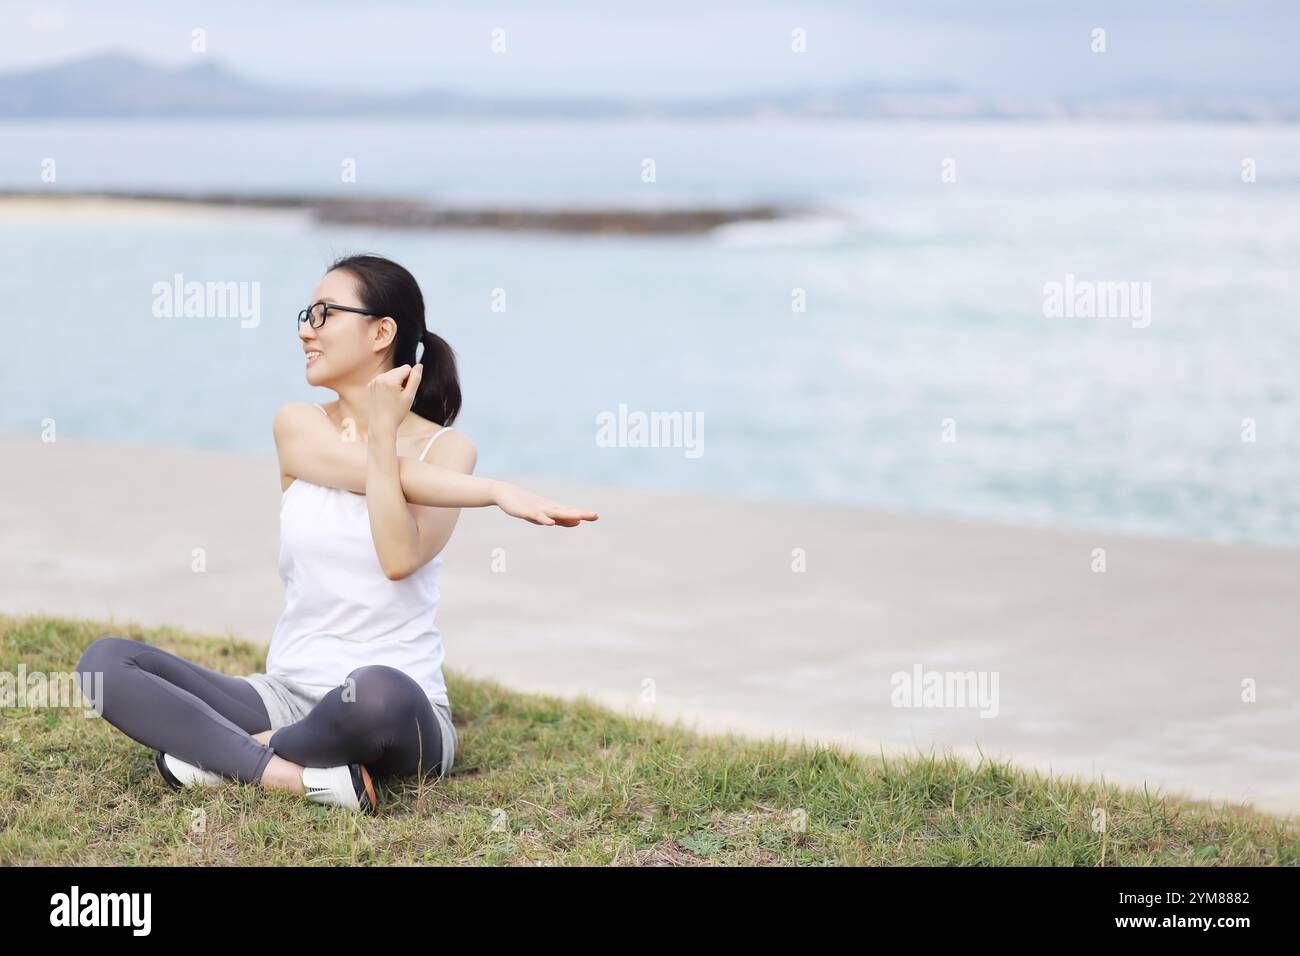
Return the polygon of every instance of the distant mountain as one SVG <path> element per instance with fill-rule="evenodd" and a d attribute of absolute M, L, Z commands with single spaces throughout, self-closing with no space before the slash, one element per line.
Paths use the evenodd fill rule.
<path fill-rule="evenodd" d="M 1028 96 L 1010 97 L 967 93 L 940 85 L 889 89 L 865 84 L 831 89 L 758 93 L 699 101 L 539 97 L 529 98 L 489 97 L 434 90 L 405 94 L 382 95 L 274 86 L 244 79 L 211 60 L 176 68 L 157 66 L 124 54 L 104 54 L 54 66 L 0 75 L 0 118 L 310 116 L 601 118 L 654 116 L 700 118 L 776 115 L 818 117 L 969 119 L 1179 119 L 1300 121 L 1300 99 L 1235 96 L 1151 94 L 1065 99 Z"/>
<path fill-rule="evenodd" d="M 365 97 L 325 96 L 315 91 L 272 88 L 244 80 L 211 60 L 183 68 L 159 67 L 122 54 L 104 54 L 64 64 L 0 76 L 0 115 L 12 117 L 97 117 L 263 115 L 305 114 L 369 108 Z"/>
<path fill-rule="evenodd" d="M 179 117 L 362 115 L 624 115 L 632 109 L 627 103 L 593 100 L 515 100 L 466 96 L 449 92 L 430 91 L 397 95 L 378 95 L 272 86 L 241 78 L 212 60 L 175 68 L 153 65 L 123 54 L 106 54 L 59 65 L 0 76 L 0 117 Z"/>

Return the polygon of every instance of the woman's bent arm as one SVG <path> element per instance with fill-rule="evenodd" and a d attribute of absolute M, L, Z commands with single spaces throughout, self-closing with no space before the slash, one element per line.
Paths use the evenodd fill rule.
<path fill-rule="evenodd" d="M 381 567 L 390 580 L 399 580 L 423 564 L 418 560 L 419 544 L 419 531 L 409 505 L 403 494 L 399 473 L 399 460 L 396 453 L 396 438 L 391 435 L 372 434 L 367 437 L 368 461 L 365 494 L 373 541 Z"/>

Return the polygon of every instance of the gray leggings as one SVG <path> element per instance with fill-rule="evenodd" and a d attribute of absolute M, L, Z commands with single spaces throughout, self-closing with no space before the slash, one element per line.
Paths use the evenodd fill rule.
<path fill-rule="evenodd" d="M 272 723 L 260 695 L 247 681 L 203 667 L 151 645 L 125 638 L 109 636 L 94 641 L 84 652 L 76 668 L 85 688 L 100 686 L 85 675 L 102 672 L 102 697 L 94 702 L 108 722 L 138 742 L 211 771 L 249 783 L 257 783 L 273 754 L 306 767 L 329 767 L 361 762 L 374 777 L 441 773 L 442 741 L 440 725 L 426 694 L 413 678 L 392 666 L 376 665 L 361 666 L 348 674 L 348 682 L 330 690 L 301 721 L 277 729 L 266 746 L 249 736 L 270 729 Z"/>

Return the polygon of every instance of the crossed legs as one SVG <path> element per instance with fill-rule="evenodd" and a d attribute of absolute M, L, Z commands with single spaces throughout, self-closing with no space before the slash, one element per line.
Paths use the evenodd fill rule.
<path fill-rule="evenodd" d="M 407 673 L 381 664 L 356 668 L 341 685 L 331 690 L 301 721 L 271 732 L 269 716 L 256 690 L 244 680 L 211 670 L 143 642 L 111 636 L 94 641 L 84 652 L 75 670 L 80 674 L 103 672 L 102 699 L 95 702 L 108 722 L 138 742 L 229 778 L 302 793 L 301 767 L 329 767 L 361 762 L 374 777 L 415 773 L 440 773 L 442 754 L 440 727 L 424 691 Z"/>

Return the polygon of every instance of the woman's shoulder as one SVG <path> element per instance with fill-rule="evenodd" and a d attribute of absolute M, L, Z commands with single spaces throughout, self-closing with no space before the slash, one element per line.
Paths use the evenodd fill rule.
<path fill-rule="evenodd" d="M 429 463 L 460 470 L 471 471 L 476 463 L 477 453 L 476 446 L 468 434 L 453 426 L 439 426 L 435 423 L 430 423 L 431 427 L 424 439 L 426 443 L 431 439 L 436 437 L 424 460 Z"/>
<path fill-rule="evenodd" d="M 317 420 L 322 417 L 322 410 L 325 414 L 324 417 L 332 422 L 333 420 L 328 407 L 309 402 L 290 402 L 281 405 L 276 411 L 273 424 L 277 432 L 282 428 L 291 427 L 303 421 Z M 328 403 L 332 405 L 337 403 Z"/>
<path fill-rule="evenodd" d="M 469 442 L 469 438 L 466 434 L 454 426 L 445 426 L 435 421 L 425 418 L 412 410 L 408 412 L 406 425 L 410 428 L 410 434 L 417 436 L 417 440 L 429 441 L 428 439 L 445 431 L 447 434 L 439 443 L 443 441 L 450 441 L 457 436 L 457 441 Z"/>

